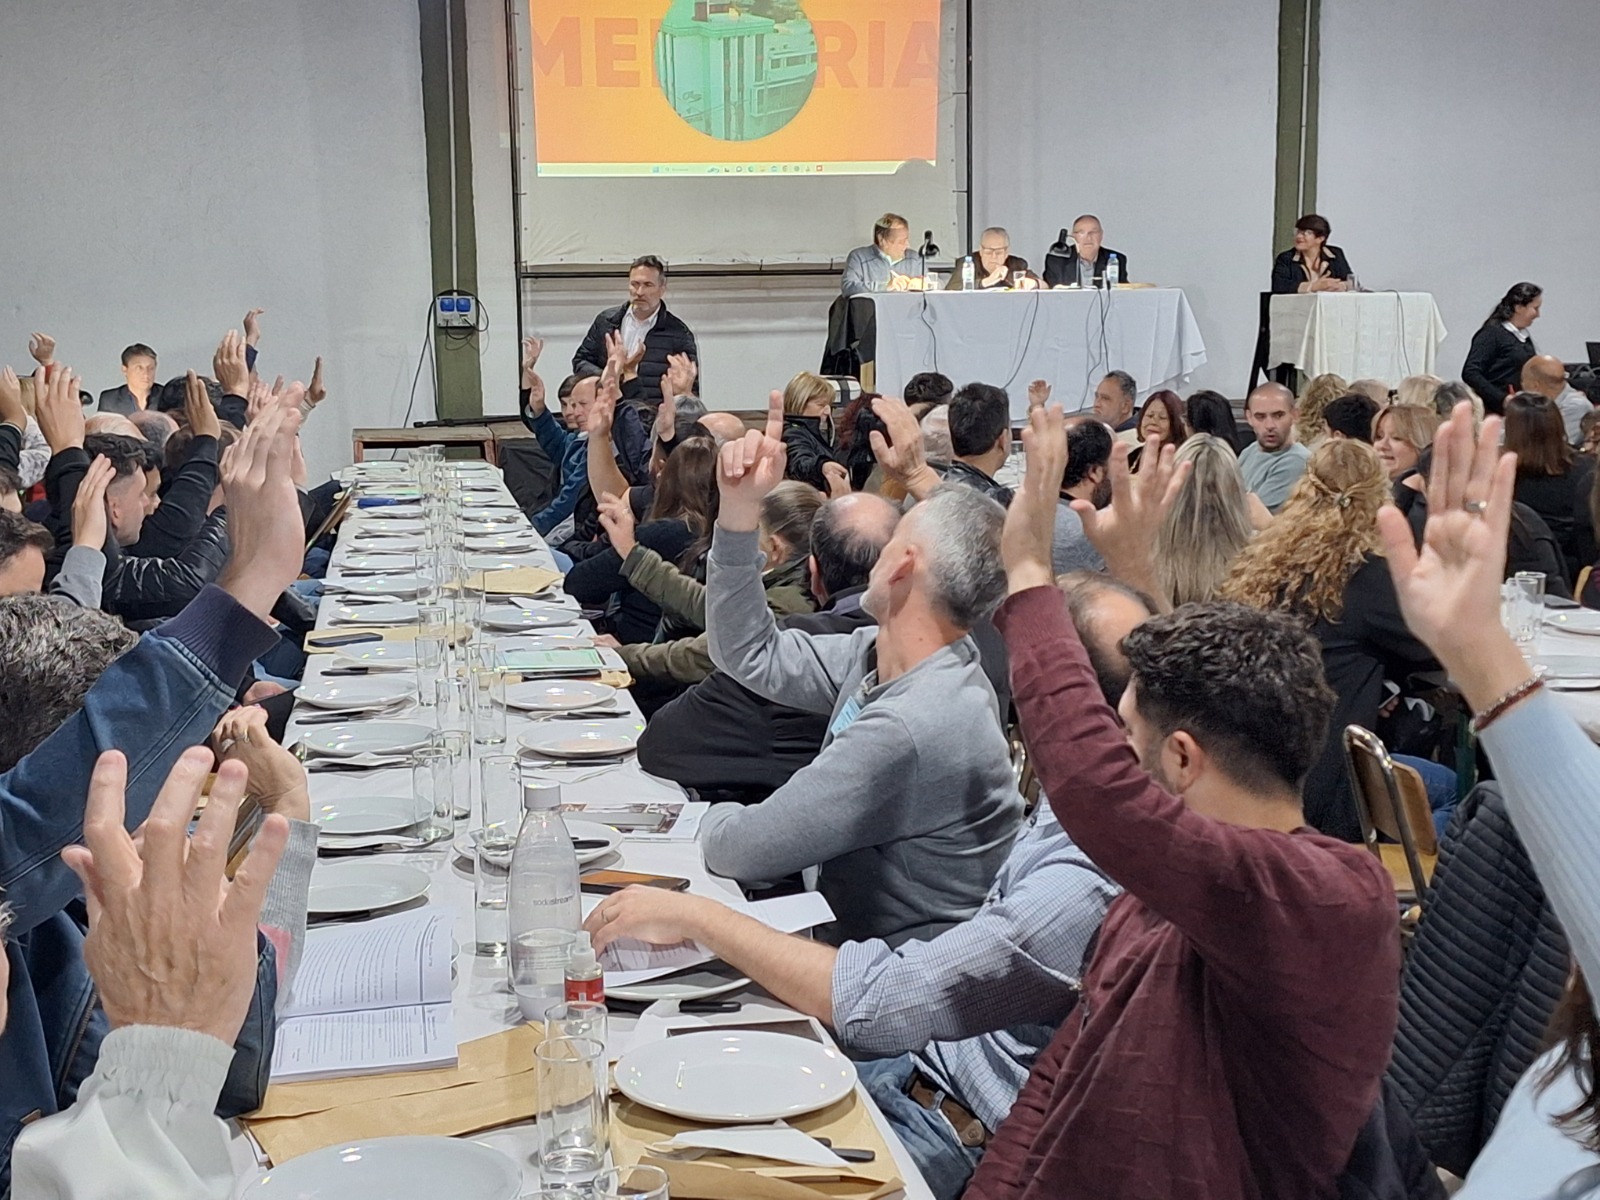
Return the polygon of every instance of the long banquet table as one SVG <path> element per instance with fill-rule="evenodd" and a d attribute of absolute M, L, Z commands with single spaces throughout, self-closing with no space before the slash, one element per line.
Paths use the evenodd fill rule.
<path fill-rule="evenodd" d="M 383 853 L 381 860 L 416 867 L 432 877 L 426 905 L 454 909 L 458 950 L 452 999 L 456 1038 L 461 1044 L 510 1029 L 522 1022 L 516 1001 L 507 981 L 505 958 L 475 955 L 473 868 L 443 843 L 422 851 Z M 691 893 L 726 899 L 743 898 L 737 883 L 707 872 L 697 844 L 625 837 L 618 852 L 593 865 L 689 878 Z M 648 776 L 631 756 L 623 764 L 589 778 L 589 771 L 562 772 L 577 781 L 563 780 L 563 801 L 618 807 L 618 802 L 683 801 L 686 794 L 675 784 Z M 314 812 L 318 804 L 352 794 L 410 795 L 411 773 L 406 768 L 353 774 L 315 773 L 308 775 Z M 506 1152 L 522 1166 L 525 1192 L 539 1188 L 534 1124 L 530 1122 L 467 1136 Z M 931 1200 L 932 1195 L 903 1146 L 859 1084 L 856 1091 L 890 1149 L 910 1200 Z M 718 998 L 742 1002 L 742 1013 L 703 1016 L 707 1024 L 742 1024 L 761 1014 L 794 1016 L 793 1011 L 755 987 Z M 244 1132 L 235 1132 L 230 1152 L 241 1184 L 266 1172 L 255 1145 Z M 356 507 L 343 524 L 325 581 L 338 585 L 353 534 L 372 518 Z M 534 723 L 530 715 L 510 710 L 505 745 L 492 747 L 494 753 L 515 753 L 518 737 Z M 518 565 L 555 569 L 555 561 L 547 546 L 535 534 L 536 550 L 518 558 Z M 315 683 L 333 663 L 336 654 L 311 653 L 303 682 Z M 284 743 L 292 745 L 300 728 L 298 721 L 319 711 L 297 703 Z M 613 1034 L 630 1032 L 639 1018 L 613 1011 L 610 1023 Z M 337 598 L 325 595 L 319 610 L 318 631 L 327 630 Z M 642 728 L 638 707 L 625 691 L 618 691 L 632 721 Z M 430 723 L 425 710 L 392 719 Z M 510 499 L 496 471 L 499 497 Z M 576 628 L 592 635 L 593 627 L 582 621 Z"/>
<path fill-rule="evenodd" d="M 913 374 L 937 370 L 961 385 L 975 380 L 1004 387 L 1010 394 L 1013 418 L 1026 417 L 1028 384 L 1037 378 L 1052 382 L 1054 398 L 1070 412 L 1089 406 L 1099 380 L 1111 369 L 1125 369 L 1139 383 L 1141 398 L 1160 388 L 1177 386 L 1206 361 L 1206 350 L 1194 314 L 1182 289 L 1133 286 L 1106 290 L 1058 289 L 872 294 L 876 315 L 876 390 L 897 396 Z"/>

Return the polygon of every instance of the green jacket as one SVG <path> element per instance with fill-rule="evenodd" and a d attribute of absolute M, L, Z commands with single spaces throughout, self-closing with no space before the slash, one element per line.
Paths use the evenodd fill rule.
<path fill-rule="evenodd" d="M 702 630 L 706 621 L 705 585 L 664 560 L 656 551 L 637 544 L 622 563 L 622 574 L 629 584 L 668 612 Z M 708 677 L 714 669 L 705 633 L 664 642 L 625 644 L 617 651 L 634 679 L 694 684 Z M 767 603 L 778 618 L 815 611 L 815 606 L 804 587 L 807 558 L 801 558 L 765 573 L 764 580 Z"/>

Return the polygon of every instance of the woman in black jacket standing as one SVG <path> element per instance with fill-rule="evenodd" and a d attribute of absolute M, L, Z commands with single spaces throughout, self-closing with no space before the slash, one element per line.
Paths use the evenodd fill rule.
<path fill-rule="evenodd" d="M 1508 291 L 1473 337 L 1462 371 L 1462 379 L 1482 398 L 1486 413 L 1497 415 L 1503 413 L 1507 394 L 1520 388 L 1523 364 L 1538 354 L 1528 329 L 1539 316 L 1542 303 L 1542 289 L 1531 282 L 1519 282 Z"/>
<path fill-rule="evenodd" d="M 784 414 L 782 438 L 787 450 L 785 478 L 806 483 L 827 495 L 832 495 L 840 483 L 848 490 L 848 473 L 832 439 L 831 412 L 836 392 L 832 382 L 809 372 L 802 372 L 789 382 L 784 393 Z M 824 469 L 829 463 L 836 467 L 831 481 Z"/>

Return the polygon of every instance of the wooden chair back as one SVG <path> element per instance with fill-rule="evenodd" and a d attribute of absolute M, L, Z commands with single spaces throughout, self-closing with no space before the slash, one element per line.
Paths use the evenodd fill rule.
<path fill-rule="evenodd" d="M 1393 762 L 1380 738 L 1359 725 L 1347 726 L 1343 739 L 1348 769 L 1365 846 L 1389 868 L 1399 894 L 1421 900 L 1426 894 L 1438 848 L 1425 786 L 1415 768 Z"/>

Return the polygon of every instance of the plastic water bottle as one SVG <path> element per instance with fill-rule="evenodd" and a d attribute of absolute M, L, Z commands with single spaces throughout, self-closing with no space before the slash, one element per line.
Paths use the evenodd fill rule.
<path fill-rule="evenodd" d="M 567 957 L 581 923 L 577 854 L 560 813 L 561 791 L 559 784 L 537 781 L 523 784 L 524 816 L 511 857 L 507 894 L 508 958 L 510 981 L 525 1020 L 543 1020 L 548 1008 L 563 1001 Z"/>
<path fill-rule="evenodd" d="M 1116 255 L 1111 255 L 1108 260 L 1104 277 L 1108 288 L 1117 286 L 1120 281 L 1120 264 Z"/>
<path fill-rule="evenodd" d="M 962 290 L 970 292 L 976 289 L 975 265 L 971 254 L 963 257 L 961 269 L 961 276 Z"/>

